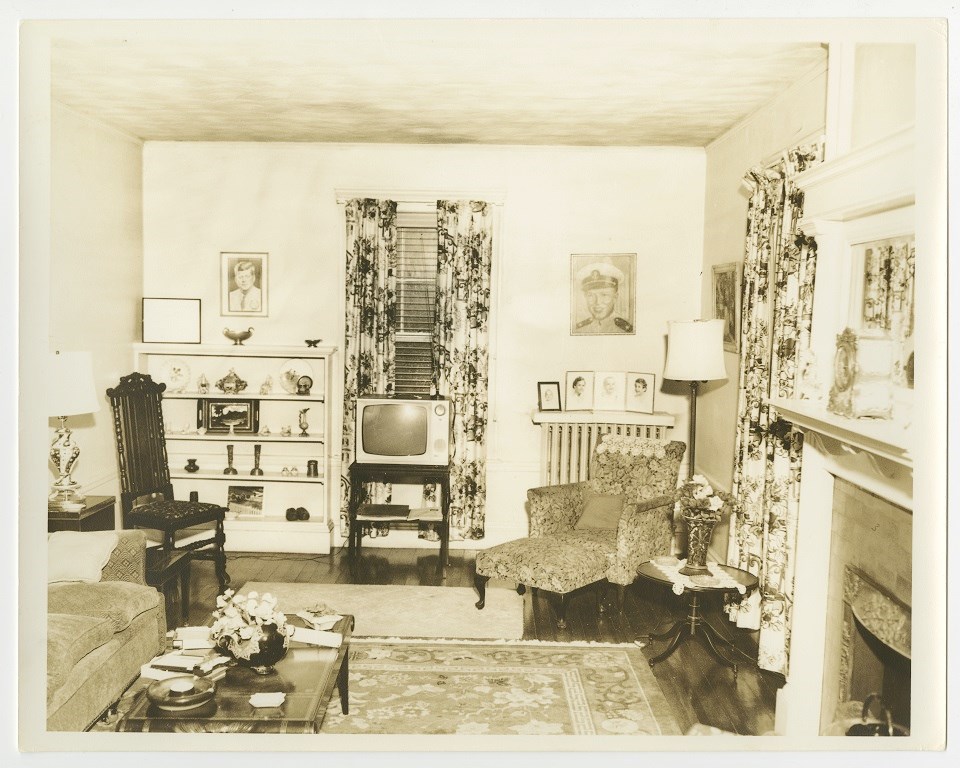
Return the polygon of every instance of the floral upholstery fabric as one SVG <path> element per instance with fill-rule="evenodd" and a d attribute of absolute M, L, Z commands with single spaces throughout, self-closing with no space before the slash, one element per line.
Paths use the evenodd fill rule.
<path fill-rule="evenodd" d="M 499 578 L 562 593 L 605 578 L 612 583 L 625 586 L 635 581 L 640 563 L 659 555 L 669 554 L 673 534 L 672 517 L 680 465 L 686 446 L 680 441 L 665 443 L 627 436 L 605 435 L 600 438 L 593 458 L 591 479 L 584 482 L 536 488 L 528 491 L 529 537 L 495 546 L 478 554 L 476 567 L 478 575 Z M 624 510 L 616 530 L 578 529 L 574 527 L 582 512 L 586 487 L 596 493 L 623 496 Z M 602 556 L 604 566 L 601 572 L 594 571 L 598 556 Z"/>
<path fill-rule="evenodd" d="M 497 579 L 502 579 L 560 594 L 564 594 L 604 579 L 607 568 L 607 560 L 604 547 L 561 537 L 548 536 L 537 538 L 526 538 L 504 543 L 478 553 L 476 564 L 476 574 Z M 597 531 L 594 533 L 611 533 L 604 531 Z"/>

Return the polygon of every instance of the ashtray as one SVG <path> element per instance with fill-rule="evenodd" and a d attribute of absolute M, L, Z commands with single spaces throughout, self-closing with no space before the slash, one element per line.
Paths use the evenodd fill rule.
<path fill-rule="evenodd" d="M 147 689 L 147 696 L 151 703 L 164 710 L 171 711 L 177 711 L 191 709 L 202 705 L 213 697 L 215 690 L 215 683 L 209 679 L 192 676 L 177 676 L 153 682 Z"/>

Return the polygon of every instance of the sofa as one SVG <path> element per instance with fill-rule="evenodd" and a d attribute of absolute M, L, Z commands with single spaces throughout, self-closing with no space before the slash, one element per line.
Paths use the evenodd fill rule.
<path fill-rule="evenodd" d="M 164 601 L 161 594 L 145 582 L 146 534 L 139 530 L 102 532 L 56 532 L 48 538 L 47 731 L 81 731 L 89 729 L 115 704 L 139 673 L 141 666 L 164 650 L 166 631 Z"/>

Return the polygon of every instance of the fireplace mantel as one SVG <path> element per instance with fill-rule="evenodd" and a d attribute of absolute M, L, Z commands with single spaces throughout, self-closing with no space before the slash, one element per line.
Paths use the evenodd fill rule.
<path fill-rule="evenodd" d="M 913 467 L 911 431 L 910 424 L 891 420 L 848 418 L 831 413 L 818 401 L 778 398 L 769 398 L 768 403 L 779 411 L 788 421 L 805 431 L 812 431 L 833 439 L 850 449 L 862 452 L 873 459 L 897 463 L 909 469 Z M 878 461 L 877 468 L 884 476 L 890 473 Z"/>

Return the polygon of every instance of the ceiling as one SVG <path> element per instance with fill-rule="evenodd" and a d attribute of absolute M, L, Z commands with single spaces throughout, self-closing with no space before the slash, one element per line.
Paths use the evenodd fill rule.
<path fill-rule="evenodd" d="M 815 39 L 786 40 L 781 19 L 776 32 L 753 21 L 625 20 L 406 20 L 109 22 L 61 22 L 51 40 L 51 86 L 53 99 L 139 139 L 171 141 L 257 141 L 632 146 L 652 145 L 705 146 L 826 59 L 825 46 Z"/>

